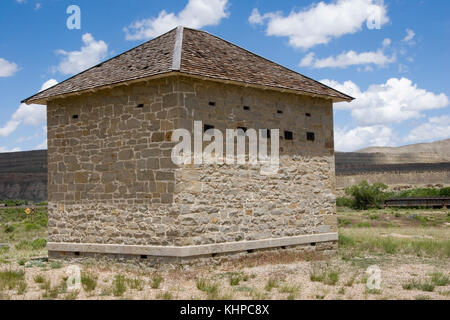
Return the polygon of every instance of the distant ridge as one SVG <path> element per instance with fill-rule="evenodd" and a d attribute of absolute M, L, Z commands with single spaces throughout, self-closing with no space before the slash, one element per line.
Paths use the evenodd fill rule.
<path fill-rule="evenodd" d="M 352 153 L 336 152 L 336 172 L 338 188 L 343 188 L 358 183 L 363 180 L 368 180 L 372 182 L 383 182 L 389 185 L 405 184 L 407 185 L 450 184 L 450 139 L 428 144 L 419 144 L 395 148 L 376 147 L 368 148 Z M 47 150 L 36 151 L 9 153 L 0 153 L 0 200 L 15 199 L 37 201 L 47 201 Z"/>
<path fill-rule="evenodd" d="M 397 154 L 397 155 L 404 154 L 409 154 L 416 155 L 420 157 L 427 156 L 431 158 L 439 159 L 441 161 L 450 161 L 450 139 L 429 143 L 421 143 L 398 147 L 371 147 L 359 150 L 354 153 L 381 153 L 390 155 Z"/>

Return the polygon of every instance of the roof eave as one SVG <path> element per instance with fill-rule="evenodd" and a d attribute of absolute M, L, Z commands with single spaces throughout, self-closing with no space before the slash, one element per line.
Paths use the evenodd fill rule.
<path fill-rule="evenodd" d="M 269 90 L 304 95 L 314 97 L 322 98 L 330 100 L 334 103 L 345 102 L 350 102 L 354 100 L 354 98 L 338 92 L 346 97 L 340 97 L 322 94 L 319 94 L 296 89 L 286 88 L 264 85 L 248 83 L 247 82 L 231 80 L 217 78 L 209 76 L 192 74 L 175 70 L 172 71 L 148 77 L 128 80 L 117 83 L 88 89 L 50 96 L 42 98 L 32 99 L 35 95 L 22 101 L 24 103 L 28 105 L 32 104 L 47 105 L 50 100 L 61 99 L 73 96 L 77 96 L 96 92 L 100 90 L 108 89 L 112 89 L 119 86 L 127 86 L 134 83 L 149 81 L 168 76 L 179 75 L 205 80 L 213 81 L 241 86 L 257 88 L 258 89 Z"/>

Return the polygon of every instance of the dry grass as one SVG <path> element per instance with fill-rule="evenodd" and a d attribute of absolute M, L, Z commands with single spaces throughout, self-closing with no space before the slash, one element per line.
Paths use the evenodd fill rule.
<path fill-rule="evenodd" d="M 392 213 L 382 211 L 363 213 L 352 212 L 340 213 L 340 217 L 351 222 L 341 228 L 339 255 L 329 258 L 311 253 L 304 253 L 288 249 L 280 251 L 268 251 L 254 254 L 221 264 L 197 266 L 163 265 L 156 267 L 88 260 L 79 265 L 82 272 L 82 287 L 78 290 L 68 290 L 66 283 L 68 263 L 48 262 L 32 258 L 46 255 L 45 249 L 33 248 L 25 244 L 15 247 L 23 240 L 32 240 L 38 238 L 35 230 L 29 230 L 29 238 L 20 238 L 9 242 L 9 248 L 0 250 L 0 300 L 39 299 L 83 300 L 104 299 L 217 299 L 254 299 L 258 300 L 271 299 L 417 299 L 450 299 L 449 227 L 444 223 L 448 216 L 440 210 L 436 211 L 438 218 L 431 218 L 432 211 L 399 211 Z M 369 275 L 364 272 L 370 264 L 380 266 L 382 279 L 381 290 L 369 290 L 365 287 Z M 407 218 L 418 214 L 425 219 Z M 359 223 L 370 225 L 363 228 L 357 227 Z M 397 219 L 402 226 L 396 226 Z"/>

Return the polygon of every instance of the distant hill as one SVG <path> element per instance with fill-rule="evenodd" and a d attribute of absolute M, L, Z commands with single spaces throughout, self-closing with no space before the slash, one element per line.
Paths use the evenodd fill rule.
<path fill-rule="evenodd" d="M 336 172 L 338 188 L 344 188 L 364 180 L 371 182 L 383 182 L 389 185 L 397 185 L 404 184 L 409 185 L 450 184 L 450 139 L 427 144 L 418 144 L 395 148 L 379 147 L 366 148 L 352 153 L 336 152 Z M 47 201 L 47 150 L 38 151 L 7 153 L 0 153 L 0 200 L 16 199 L 20 200 Z"/>
<path fill-rule="evenodd" d="M 10 153 L 0 153 L 0 200 L 17 199 L 35 201 L 47 201 L 47 150 L 41 151 L 20 152 Z"/>
<path fill-rule="evenodd" d="M 450 139 L 439 141 L 438 142 L 414 144 L 405 146 L 397 147 L 373 147 L 362 149 L 355 152 L 357 153 L 379 153 L 391 155 L 409 154 L 416 155 L 419 157 L 427 156 L 436 160 L 446 161 L 450 161 Z"/>

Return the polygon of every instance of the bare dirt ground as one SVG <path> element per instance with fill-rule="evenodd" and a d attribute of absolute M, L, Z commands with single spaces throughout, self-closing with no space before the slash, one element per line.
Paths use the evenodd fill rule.
<path fill-rule="evenodd" d="M 0 249 L 0 299 L 195 299 L 224 299 L 228 300 L 249 299 L 340 299 L 344 300 L 405 299 L 450 300 L 450 212 L 445 210 L 374 210 L 363 212 L 344 210 L 339 212 L 340 230 L 340 246 L 338 254 L 332 257 L 306 256 L 292 251 L 272 252 L 254 254 L 250 257 L 212 266 L 163 265 L 158 267 L 151 267 L 138 263 L 126 263 L 87 260 L 77 263 L 48 262 L 34 258 L 45 257 L 46 251 L 37 244 L 26 246 L 19 237 L 31 239 L 42 235 L 42 230 L 23 231 L 16 225 L 16 238 L 10 242 L 9 249 Z M 75 264 L 81 269 L 81 289 L 72 291 L 67 286 L 69 276 L 68 267 Z M 379 290 L 366 288 L 371 275 L 365 272 L 372 266 L 377 266 L 380 270 L 381 285 Z M 1 229 L 0 239 L 8 239 L 5 235 Z"/>

